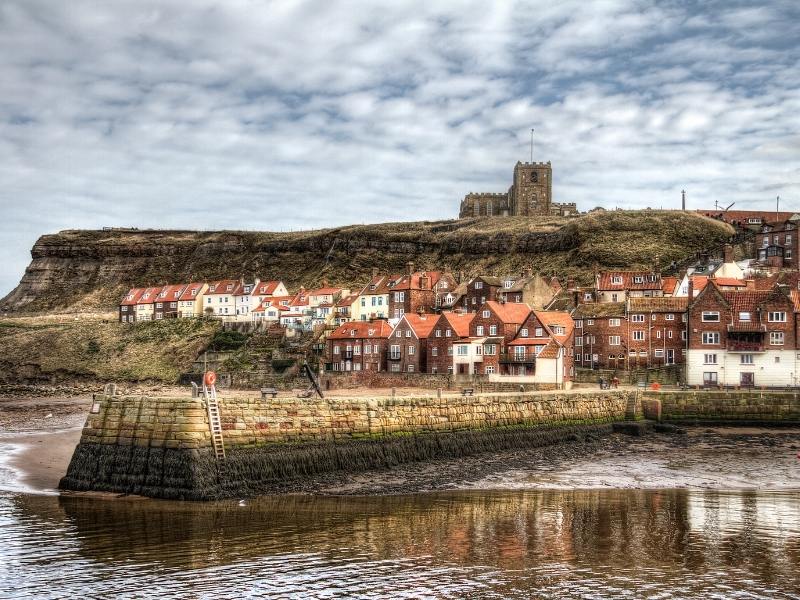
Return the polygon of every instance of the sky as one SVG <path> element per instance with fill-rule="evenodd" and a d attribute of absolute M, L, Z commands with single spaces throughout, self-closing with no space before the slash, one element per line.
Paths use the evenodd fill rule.
<path fill-rule="evenodd" d="M 578 203 L 578 208 L 678 208 L 683 188 L 690 208 L 713 208 L 715 201 L 741 209 L 773 210 L 779 194 L 782 210 L 800 210 L 800 4 L 795 0 L 767 2 L 610 0 L 606 1 L 307 1 L 303 2 L 138 0 L 113 2 L 6 0 L 0 1 L 0 297 L 18 284 L 37 236 L 65 229 L 134 226 L 145 228 L 294 230 L 360 223 L 454 218 L 465 193 L 507 190 L 516 160 L 530 160 L 530 128 L 534 128 L 533 159 L 553 162 L 553 201 Z"/>

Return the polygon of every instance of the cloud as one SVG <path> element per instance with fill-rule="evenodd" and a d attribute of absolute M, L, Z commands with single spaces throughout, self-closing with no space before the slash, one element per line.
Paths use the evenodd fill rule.
<path fill-rule="evenodd" d="M 786 207 L 800 209 L 797 158 L 800 63 L 797 58 L 800 13 L 794 2 L 775 2 L 762 8 L 729 1 L 698 3 L 621 0 L 602 2 L 364 2 L 130 1 L 106 5 L 85 1 L 8 0 L 0 6 L 0 229 L 0 294 L 17 283 L 28 258 L 28 249 L 39 234 L 66 228 L 130 225 L 146 227 L 297 229 L 365 222 L 452 218 L 467 191 L 503 191 L 508 187 L 514 162 L 527 159 L 530 127 L 535 127 L 535 158 L 553 162 L 555 200 L 578 202 L 579 206 L 676 207 L 684 187 L 694 208 L 721 200 L 744 208 L 771 205 L 779 192 Z"/>

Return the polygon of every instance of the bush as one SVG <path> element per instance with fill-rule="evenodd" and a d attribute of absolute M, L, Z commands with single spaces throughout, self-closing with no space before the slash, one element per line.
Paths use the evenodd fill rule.
<path fill-rule="evenodd" d="M 236 331 L 226 331 L 222 330 L 217 332 L 210 342 L 209 349 L 215 351 L 230 351 L 240 349 L 246 342 L 248 337 L 244 334 Z"/>

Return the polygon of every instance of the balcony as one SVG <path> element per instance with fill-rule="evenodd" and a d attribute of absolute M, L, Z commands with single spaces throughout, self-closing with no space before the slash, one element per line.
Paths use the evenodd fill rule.
<path fill-rule="evenodd" d="M 533 355 L 524 355 L 513 353 L 500 353 L 500 363 L 521 364 L 535 364 L 537 358 Z"/>
<path fill-rule="evenodd" d="M 727 351 L 737 353 L 739 352 L 744 353 L 765 352 L 765 348 L 763 342 L 747 341 L 740 341 L 728 340 L 727 345 Z"/>

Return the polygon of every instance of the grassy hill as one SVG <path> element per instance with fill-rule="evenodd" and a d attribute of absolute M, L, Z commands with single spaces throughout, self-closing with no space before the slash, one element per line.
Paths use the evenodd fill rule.
<path fill-rule="evenodd" d="M 32 260 L 18 287 L 0 302 L 2 309 L 18 312 L 45 312 L 55 310 L 90 311 L 112 311 L 122 293 L 132 286 L 158 285 L 173 282 L 240 276 L 283 279 L 292 290 L 300 285 L 315 286 L 324 280 L 352 288 L 365 281 L 374 266 L 384 272 L 404 270 L 406 261 L 413 261 L 418 269 L 448 268 L 466 275 L 508 273 L 530 265 L 537 272 L 588 281 L 594 268 L 605 269 L 653 268 L 679 261 L 701 250 L 719 250 L 733 231 L 728 225 L 691 213 L 672 211 L 613 211 L 568 218 L 548 217 L 476 218 L 434 222 L 388 223 L 286 233 L 234 231 L 205 232 L 144 230 L 82 231 L 73 230 L 40 237 L 32 250 Z"/>

